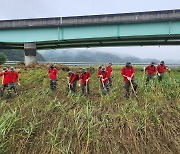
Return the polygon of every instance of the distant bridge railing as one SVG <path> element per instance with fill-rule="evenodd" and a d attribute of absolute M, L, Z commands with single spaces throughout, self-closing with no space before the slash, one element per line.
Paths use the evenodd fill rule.
<path fill-rule="evenodd" d="M 57 64 L 61 64 L 71 66 L 88 66 L 101 65 L 105 65 L 109 63 L 103 62 L 49 62 L 39 61 L 36 63 L 43 64 L 52 64 L 50 63 Z M 9 65 L 15 65 L 19 63 L 21 61 L 6 61 L 6 63 L 4 64 Z M 145 66 L 150 64 L 148 63 L 131 63 L 134 65 L 138 65 Z M 167 63 L 168 66 L 173 67 L 180 67 L 180 64 L 169 64 Z M 125 63 L 113 63 L 113 65 L 125 65 Z"/>

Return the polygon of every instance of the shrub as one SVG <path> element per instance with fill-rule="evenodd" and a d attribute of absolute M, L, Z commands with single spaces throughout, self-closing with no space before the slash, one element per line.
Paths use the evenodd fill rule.
<path fill-rule="evenodd" d="M 4 54 L 0 52 L 0 65 L 5 63 L 7 60 L 6 54 L 5 56 Z"/>

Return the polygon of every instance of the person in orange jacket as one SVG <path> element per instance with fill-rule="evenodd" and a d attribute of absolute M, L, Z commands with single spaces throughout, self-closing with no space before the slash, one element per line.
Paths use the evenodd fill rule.
<path fill-rule="evenodd" d="M 79 77 L 81 87 L 82 93 L 83 96 L 85 92 L 85 88 L 86 89 L 86 93 L 89 94 L 90 93 L 89 84 L 90 78 L 91 76 L 89 72 L 85 70 L 87 69 L 83 68 L 82 67 L 82 72 Z"/>
<path fill-rule="evenodd" d="M 127 62 L 125 66 L 125 67 L 122 68 L 121 73 L 121 74 L 124 78 L 124 83 L 125 83 L 124 87 L 126 92 L 125 97 L 128 98 L 129 98 L 130 94 L 129 90 L 131 86 L 131 83 L 129 82 L 132 82 L 133 87 L 136 93 L 137 85 L 137 84 L 134 80 L 134 76 L 135 70 L 131 63 L 132 62 Z"/>
<path fill-rule="evenodd" d="M 58 72 L 58 71 L 52 63 L 50 66 L 50 69 L 48 70 L 50 81 L 50 87 L 52 91 L 55 91 L 57 87 Z"/>
<path fill-rule="evenodd" d="M 151 62 L 151 64 L 145 67 L 144 68 L 144 72 L 148 72 L 147 73 L 146 83 L 147 85 L 150 80 L 154 80 L 157 70 L 157 69 L 154 62 Z"/>
<path fill-rule="evenodd" d="M 158 81 L 162 81 L 164 74 L 165 70 L 171 71 L 170 67 L 169 69 L 168 66 L 165 65 L 164 61 L 161 61 L 159 65 L 158 64 L 157 69 Z"/>
<path fill-rule="evenodd" d="M 101 73 L 100 71 L 98 77 L 100 78 L 100 82 L 102 93 L 105 94 L 109 93 L 109 79 L 108 81 L 109 77 L 109 73 L 105 70 L 107 69 L 103 67 L 101 69 Z"/>
<path fill-rule="evenodd" d="M 108 77 L 109 83 L 110 88 L 112 85 L 112 74 L 113 70 L 112 67 L 112 63 L 109 63 L 107 67 L 106 65 L 106 70 L 108 74 L 109 78 Z"/>
<path fill-rule="evenodd" d="M 12 88 L 17 96 L 18 95 L 17 88 L 16 87 L 18 83 L 19 85 L 19 76 L 17 71 L 15 71 L 14 67 L 11 67 L 9 71 L 9 78 L 8 89 L 8 93 L 7 97 L 10 98 L 11 98 Z"/>
<path fill-rule="evenodd" d="M 74 91 L 72 92 L 76 92 L 76 88 L 77 82 L 79 79 L 79 75 L 71 71 L 68 72 L 68 78 L 67 76 L 68 80 L 68 84 L 69 90 Z"/>
<path fill-rule="evenodd" d="M 9 73 L 7 68 L 5 66 L 2 70 L 2 72 L 0 72 L 0 77 L 2 77 L 2 86 L 0 92 L 0 97 L 2 97 L 6 88 L 8 88 L 9 80 Z"/>

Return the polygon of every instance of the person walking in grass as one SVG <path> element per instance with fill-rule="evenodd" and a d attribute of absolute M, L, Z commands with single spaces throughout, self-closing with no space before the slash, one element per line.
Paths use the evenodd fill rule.
<path fill-rule="evenodd" d="M 147 72 L 146 85 L 148 84 L 150 80 L 154 80 L 155 78 L 155 77 L 157 70 L 155 66 L 155 63 L 153 62 L 151 62 L 151 64 L 145 67 L 144 68 L 144 73 L 146 73 Z"/>
<path fill-rule="evenodd" d="M 2 77 L 2 86 L 0 92 L 0 97 L 2 97 L 6 88 L 8 88 L 9 80 L 9 73 L 7 68 L 5 66 L 2 70 L 2 72 L 0 72 L 0 77 Z"/>
<path fill-rule="evenodd" d="M 81 87 L 82 93 L 83 96 L 85 93 L 86 90 L 86 94 L 90 94 L 89 84 L 90 78 L 91 76 L 89 72 L 85 70 L 87 69 L 83 68 L 82 67 L 82 71 L 79 77 Z"/>
<path fill-rule="evenodd" d="M 9 71 L 9 76 L 8 91 L 8 96 L 6 97 L 11 98 L 12 88 L 17 96 L 18 95 L 17 88 L 17 84 L 19 84 L 19 76 L 17 71 L 15 71 L 14 67 L 11 67 Z"/>
<path fill-rule="evenodd" d="M 106 65 L 106 70 L 108 74 L 109 78 L 108 79 L 110 88 L 112 85 L 112 74 L 113 70 L 112 67 L 112 63 L 109 63 L 107 67 Z"/>
<path fill-rule="evenodd" d="M 159 65 L 158 64 L 157 69 L 158 81 L 162 81 L 164 74 L 165 70 L 171 71 L 171 69 L 166 66 L 164 62 L 165 61 L 161 61 Z"/>
<path fill-rule="evenodd" d="M 131 63 L 132 62 L 127 62 L 125 66 L 123 67 L 121 71 L 121 75 L 124 77 L 124 81 L 125 95 L 126 98 L 129 98 L 130 94 L 130 90 L 131 84 L 132 83 L 135 93 L 136 93 L 137 88 L 137 84 L 134 79 L 134 76 L 135 70 Z"/>
<path fill-rule="evenodd" d="M 69 90 L 73 91 L 71 92 L 76 92 L 76 88 L 77 82 L 79 79 L 79 75 L 71 71 L 68 72 L 68 78 L 67 76 L 68 80 L 68 84 Z"/>
<path fill-rule="evenodd" d="M 49 70 L 48 70 L 50 81 L 50 87 L 52 91 L 55 91 L 57 87 L 58 72 L 58 71 L 53 64 L 51 64 Z"/>
<path fill-rule="evenodd" d="M 100 78 L 100 82 L 101 88 L 103 94 L 108 94 L 109 92 L 109 79 L 108 81 L 109 77 L 109 74 L 106 70 L 106 68 L 102 67 L 100 73 L 99 71 L 98 77 Z"/>

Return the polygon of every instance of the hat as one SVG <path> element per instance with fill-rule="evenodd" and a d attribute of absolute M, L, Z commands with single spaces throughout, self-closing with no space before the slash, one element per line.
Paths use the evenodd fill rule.
<path fill-rule="evenodd" d="M 155 65 L 155 62 L 151 62 L 151 65 Z"/>
<path fill-rule="evenodd" d="M 132 66 L 131 62 L 127 62 L 126 65 L 126 67 L 131 67 Z"/>
<path fill-rule="evenodd" d="M 164 61 L 161 61 L 160 64 L 164 64 Z"/>
<path fill-rule="evenodd" d="M 101 71 L 104 72 L 106 71 L 106 68 L 102 67 L 104 68 L 101 68 Z"/>
<path fill-rule="evenodd" d="M 4 72 L 8 71 L 7 70 L 7 68 L 5 67 L 1 70 Z"/>
<path fill-rule="evenodd" d="M 71 75 L 73 72 L 72 71 L 68 71 L 68 75 Z"/>
<path fill-rule="evenodd" d="M 54 65 L 52 64 L 51 63 L 50 68 L 54 68 Z"/>
<path fill-rule="evenodd" d="M 14 67 L 10 67 L 10 70 L 13 71 L 15 70 Z"/>

